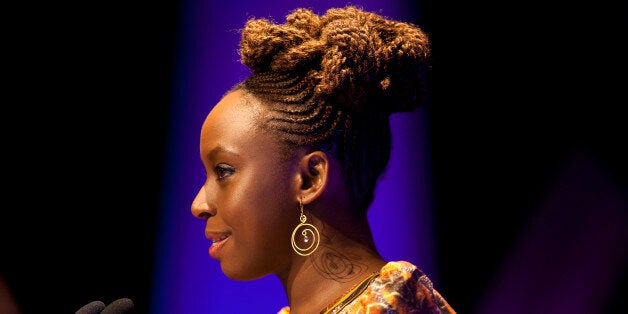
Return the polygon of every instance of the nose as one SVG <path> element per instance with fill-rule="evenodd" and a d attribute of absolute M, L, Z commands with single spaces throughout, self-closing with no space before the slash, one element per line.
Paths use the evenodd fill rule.
<path fill-rule="evenodd" d="M 199 190 L 192 203 L 191 207 L 191 211 L 194 216 L 201 219 L 206 219 L 211 217 L 215 215 L 215 208 L 209 205 L 207 201 L 207 197 L 206 188 L 204 184 Z"/>

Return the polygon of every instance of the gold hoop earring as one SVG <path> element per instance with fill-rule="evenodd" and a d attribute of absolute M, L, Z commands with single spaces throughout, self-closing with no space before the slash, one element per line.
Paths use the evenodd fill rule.
<path fill-rule="evenodd" d="M 305 222 L 308 220 L 304 214 L 302 201 L 303 200 L 299 199 L 300 215 L 300 224 L 298 224 L 292 232 L 291 241 L 293 249 L 296 253 L 302 256 L 307 256 L 313 253 L 318 248 L 320 240 L 319 232 L 315 226 Z M 300 234 L 300 238 L 297 242 L 296 236 L 299 230 L 301 230 Z M 300 247 L 298 243 L 303 243 L 306 247 Z"/>

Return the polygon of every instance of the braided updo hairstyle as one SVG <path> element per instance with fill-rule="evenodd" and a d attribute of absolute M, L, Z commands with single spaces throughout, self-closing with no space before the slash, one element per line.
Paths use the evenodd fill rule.
<path fill-rule="evenodd" d="M 284 24 L 278 24 L 263 18 L 249 19 L 242 30 L 239 51 L 242 62 L 252 70 L 252 75 L 235 87 L 251 94 L 269 108 L 269 114 L 261 124 L 278 135 L 289 150 L 302 146 L 324 150 L 337 158 L 341 164 L 346 188 L 356 206 L 356 215 L 365 215 L 368 207 L 372 202 L 377 181 L 389 161 L 391 146 L 391 134 L 389 118 L 391 113 L 410 111 L 425 103 L 427 94 L 425 75 L 430 49 L 428 37 L 419 27 L 409 23 L 394 21 L 352 6 L 330 9 L 320 16 L 305 8 L 295 9 L 287 16 Z"/>

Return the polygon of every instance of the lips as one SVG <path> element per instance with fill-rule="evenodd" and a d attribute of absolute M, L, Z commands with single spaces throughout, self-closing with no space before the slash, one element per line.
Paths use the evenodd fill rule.
<path fill-rule="evenodd" d="M 205 234 L 206 238 L 214 242 L 214 243 L 222 241 L 230 236 L 231 233 L 229 232 L 218 232 L 206 231 Z"/>
<path fill-rule="evenodd" d="M 206 238 L 207 238 L 212 241 L 212 244 L 209 249 L 209 253 L 213 258 L 217 258 L 217 255 L 220 250 L 229 239 L 231 234 L 232 233 L 226 232 L 206 232 Z"/>

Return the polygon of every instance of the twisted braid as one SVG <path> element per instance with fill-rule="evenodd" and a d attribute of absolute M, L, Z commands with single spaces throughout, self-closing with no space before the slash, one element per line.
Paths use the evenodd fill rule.
<path fill-rule="evenodd" d="M 307 9 L 296 9 L 287 16 L 284 24 L 278 24 L 264 18 L 248 20 L 242 30 L 239 51 L 242 62 L 252 70 L 252 75 L 236 87 L 252 94 L 271 110 L 263 125 L 278 134 L 287 147 L 309 145 L 329 151 L 341 162 L 347 190 L 357 205 L 358 214 L 364 215 L 372 200 L 376 183 L 388 163 L 391 149 L 389 114 L 413 110 L 425 102 L 427 93 L 425 75 L 430 48 L 427 35 L 414 24 L 389 20 L 377 14 L 364 11 L 354 6 L 330 9 L 320 16 Z"/>

